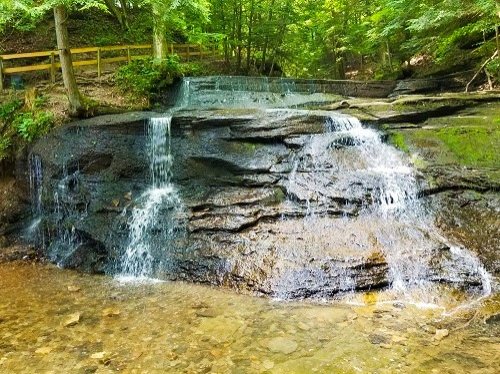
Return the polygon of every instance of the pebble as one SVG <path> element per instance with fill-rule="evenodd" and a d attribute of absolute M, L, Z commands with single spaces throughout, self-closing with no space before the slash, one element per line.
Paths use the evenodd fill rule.
<path fill-rule="evenodd" d="M 263 365 L 264 369 L 269 370 L 273 368 L 274 366 L 274 362 L 273 362 L 269 360 L 264 360 L 262 364 L 262 367 Z"/>
<path fill-rule="evenodd" d="M 281 337 L 277 337 L 270 340 L 267 345 L 268 348 L 271 352 L 276 353 L 290 354 L 296 351 L 298 346 L 298 344 L 294 341 L 293 340 Z"/>
<path fill-rule="evenodd" d="M 449 330 L 447 329 L 437 329 L 435 333 L 434 339 L 437 341 L 439 341 L 443 339 L 449 335 Z"/>
<path fill-rule="evenodd" d="M 297 326 L 298 326 L 298 328 L 304 331 L 306 331 L 310 330 L 310 327 L 306 324 L 302 322 L 299 322 Z"/>
<path fill-rule="evenodd" d="M 52 350 L 52 348 L 50 347 L 43 347 L 36 349 L 35 353 L 40 354 L 49 354 Z"/>
<path fill-rule="evenodd" d="M 70 284 L 67 288 L 68 291 L 71 292 L 77 292 L 81 290 L 81 288 L 77 286 L 71 285 Z"/>
<path fill-rule="evenodd" d="M 392 335 L 392 341 L 395 343 L 399 343 L 404 344 L 406 342 L 406 338 L 401 336 L 394 335 L 393 337 Z"/>
<path fill-rule="evenodd" d="M 212 309 L 202 309 L 196 311 L 196 316 L 201 317 L 210 318 L 214 318 L 218 315 L 216 311 Z"/>
<path fill-rule="evenodd" d="M 66 327 L 70 327 L 75 325 L 79 323 L 81 315 L 79 312 L 77 312 L 68 316 L 64 322 L 63 323 L 64 326 Z"/>
<path fill-rule="evenodd" d="M 98 352 L 91 355 L 92 360 L 93 359 L 97 359 L 99 360 L 104 358 L 106 354 L 106 352 L 102 351 L 103 352 Z"/>
<path fill-rule="evenodd" d="M 120 315 L 120 310 L 119 310 L 115 308 L 107 308 L 102 311 L 102 315 L 106 317 L 112 317 Z"/>
<path fill-rule="evenodd" d="M 393 305 L 394 308 L 401 309 L 405 309 L 406 307 L 404 303 L 402 302 L 394 302 Z"/>
<path fill-rule="evenodd" d="M 373 344 L 389 344 L 391 340 L 391 338 L 385 335 L 379 334 L 370 334 L 368 337 L 369 341 Z"/>

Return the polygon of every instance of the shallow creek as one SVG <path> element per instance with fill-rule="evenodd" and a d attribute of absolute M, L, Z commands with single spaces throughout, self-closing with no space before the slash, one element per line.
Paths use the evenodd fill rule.
<path fill-rule="evenodd" d="M 500 309 L 500 296 L 496 294 L 464 306 L 461 295 L 443 288 L 435 291 L 439 297 L 434 305 L 416 305 L 403 301 L 397 301 L 387 292 L 356 294 L 326 303 L 297 301 L 287 302 L 256 297 L 199 285 L 166 282 L 137 285 L 120 283 L 112 278 L 78 273 L 40 264 L 10 263 L 0 265 L 0 373 L 105 373 L 109 372 L 146 373 L 166 372 L 185 373 L 398 373 L 500 373 L 500 322 L 497 314 Z"/>

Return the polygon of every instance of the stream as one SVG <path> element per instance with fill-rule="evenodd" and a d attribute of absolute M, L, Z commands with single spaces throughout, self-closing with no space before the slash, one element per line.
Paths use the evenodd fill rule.
<path fill-rule="evenodd" d="M 500 369 L 500 351 L 498 315 L 489 318 L 488 313 L 499 309 L 499 295 L 480 300 L 472 307 L 464 307 L 457 303 L 462 295 L 455 290 L 442 286 L 440 306 L 416 305 L 392 300 L 386 292 L 358 293 L 330 303 L 285 302 L 247 296 L 209 287 L 180 282 L 126 285 L 108 277 L 81 274 L 51 266 L 14 263 L 0 265 L 0 371 L 18 373 L 48 372 L 105 373 L 115 372 L 140 373 L 170 372 L 175 373 L 403 373 L 498 373 Z"/>

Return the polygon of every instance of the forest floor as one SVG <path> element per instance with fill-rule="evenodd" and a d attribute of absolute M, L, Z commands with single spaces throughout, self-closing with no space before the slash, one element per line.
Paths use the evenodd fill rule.
<path fill-rule="evenodd" d="M 89 116 L 114 113 L 118 113 L 146 109 L 148 105 L 144 102 L 137 101 L 120 91 L 114 82 L 113 74 L 111 71 L 107 71 L 98 79 L 95 72 L 79 72 L 76 76 L 79 89 L 81 93 L 91 104 L 92 108 L 89 112 Z M 58 79 L 55 84 L 45 79 L 34 81 L 27 81 L 25 89 L 0 91 L 0 103 L 6 103 L 12 100 L 17 99 L 24 100 L 28 94 L 39 98 L 43 98 L 43 104 L 40 110 L 50 111 L 54 116 L 55 123 L 60 124 L 71 120 L 68 114 L 68 102 L 63 84 L 62 79 Z"/>

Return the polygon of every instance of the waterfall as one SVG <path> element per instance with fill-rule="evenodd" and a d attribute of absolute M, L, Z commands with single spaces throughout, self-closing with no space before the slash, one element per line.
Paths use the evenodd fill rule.
<path fill-rule="evenodd" d="M 219 77 L 196 77 L 184 78 L 181 90 L 185 92 L 186 84 L 189 89 L 189 100 L 185 102 L 187 107 L 197 108 L 296 108 L 313 104 L 326 103 L 339 100 L 339 96 L 330 92 L 336 91 L 328 88 L 328 84 L 319 85 L 311 81 L 298 81 L 293 79 L 285 78 L 251 77 L 217 76 Z"/>
<path fill-rule="evenodd" d="M 53 216 L 56 223 L 54 232 L 49 232 L 49 243 L 47 251 L 49 258 L 60 266 L 64 267 L 68 258 L 79 248 L 83 241 L 76 227 L 78 223 L 84 221 L 87 215 L 87 210 L 89 201 L 84 188 L 82 188 L 80 181 L 81 176 L 78 164 L 68 170 L 68 165 L 64 163 L 62 173 L 62 178 L 58 181 L 53 193 Z"/>
<path fill-rule="evenodd" d="M 43 173 L 42 162 L 40 156 L 32 153 L 29 158 L 29 183 L 30 191 L 31 209 L 32 219 L 29 225 L 25 231 L 25 236 L 30 240 L 34 239 L 45 247 L 45 239 L 43 230 L 40 227 L 43 215 L 42 201 L 43 185 L 42 186 L 43 178 Z"/>
<path fill-rule="evenodd" d="M 324 231 L 352 232 L 353 227 L 360 227 L 372 236 L 373 246 L 378 247 L 389 268 L 388 280 L 394 290 L 404 293 L 415 287 L 425 290 L 431 279 L 436 279 L 430 265 L 436 253 L 438 244 L 442 246 L 450 266 L 464 273 L 473 274 L 482 280 L 483 294 L 491 292 L 491 279 L 478 259 L 469 251 L 446 241 L 435 226 L 433 212 L 417 197 L 422 183 L 412 166 L 406 161 L 401 152 L 383 142 L 381 134 L 374 129 L 363 127 L 358 119 L 333 112 L 326 122 L 324 134 L 302 136 L 304 145 L 292 156 L 292 169 L 288 176 L 287 188 L 289 199 L 293 202 L 303 204 L 306 211 L 305 230 L 318 230 L 322 217 L 327 216 L 329 207 L 342 198 L 360 206 L 359 211 L 347 220 L 337 219 L 329 222 Z M 346 285 L 355 283 L 347 271 L 339 282 Z"/>
<path fill-rule="evenodd" d="M 34 154 L 29 157 L 29 178 L 32 213 L 34 217 L 39 217 L 42 213 L 42 189 L 43 173 L 42 164 L 40 156 Z"/>
<path fill-rule="evenodd" d="M 171 151 L 171 115 L 165 115 L 164 117 L 152 118 L 147 122 L 146 129 L 148 144 L 150 171 L 150 187 L 138 198 L 138 204 L 133 210 L 128 224 L 129 232 L 129 241 L 121 261 L 121 271 L 118 277 L 122 280 L 132 280 L 149 278 L 153 276 L 158 265 L 159 252 L 168 250 L 168 246 L 177 228 L 176 221 L 176 216 L 182 208 L 182 203 L 175 185 L 171 182 L 173 158 Z"/>

